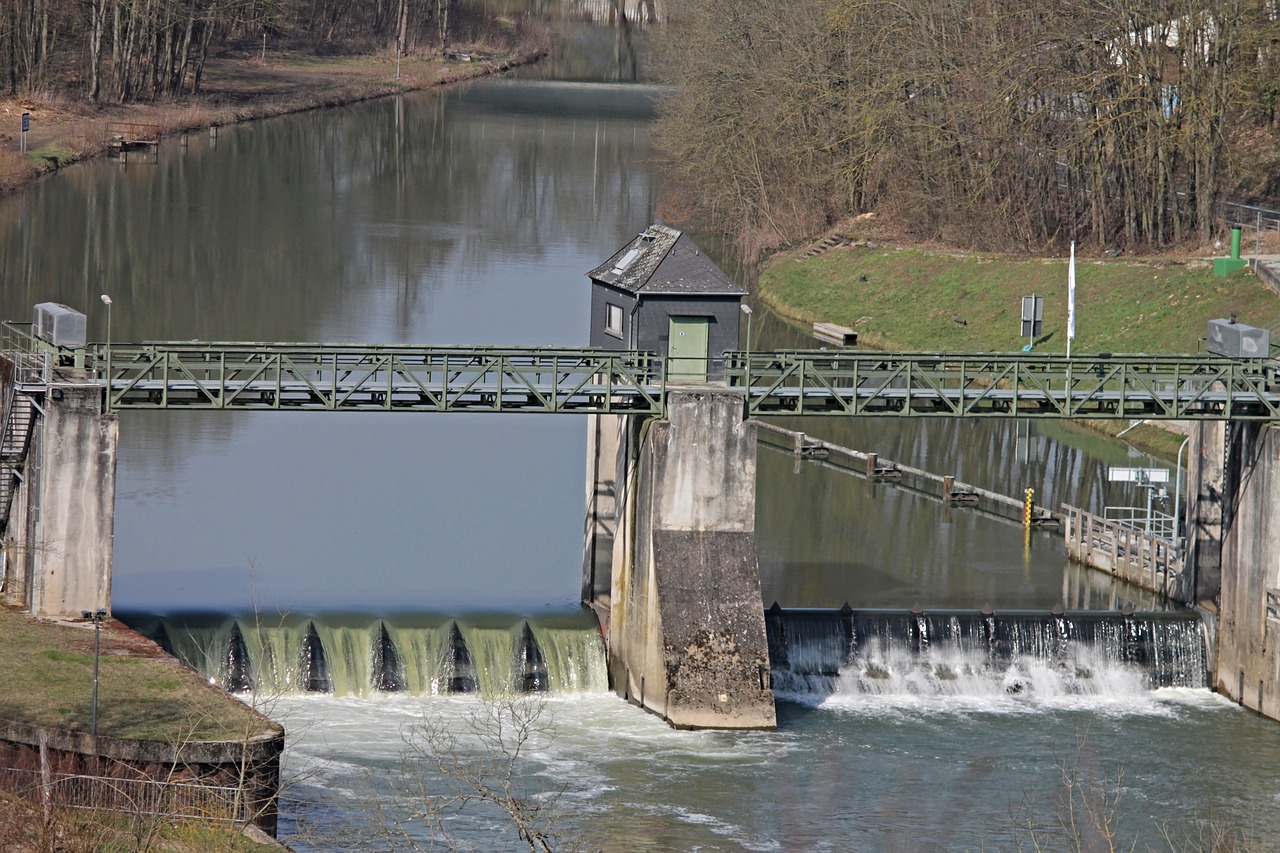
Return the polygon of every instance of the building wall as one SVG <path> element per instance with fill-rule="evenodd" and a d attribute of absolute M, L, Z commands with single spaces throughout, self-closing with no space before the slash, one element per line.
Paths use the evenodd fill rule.
<path fill-rule="evenodd" d="M 643 298 L 635 316 L 637 349 L 651 351 L 663 356 L 667 354 L 669 335 L 669 317 L 674 316 L 709 317 L 708 338 L 708 353 L 714 364 L 709 366 L 708 375 L 713 378 L 723 373 L 723 363 L 718 361 L 724 352 L 739 349 L 740 297 L 730 295 L 722 297 L 700 295 L 695 297 L 682 297 L 664 296 Z"/>
<path fill-rule="evenodd" d="M 632 338 L 632 310 L 635 304 L 635 297 L 628 292 L 593 283 L 591 293 L 590 328 L 590 346 L 619 351 L 635 349 L 630 342 Z M 609 302 L 622 308 L 622 332 L 616 335 L 606 330 L 607 314 L 607 306 Z"/>
<path fill-rule="evenodd" d="M 592 290 L 590 345 L 619 351 L 633 349 L 652 352 L 665 357 L 668 345 L 670 316 L 709 317 L 708 348 L 710 358 L 717 360 L 725 352 L 739 349 L 740 341 L 741 298 L 736 295 L 715 296 L 702 294 L 687 296 L 641 296 L 638 309 L 634 294 L 594 282 Z M 622 307 L 623 328 L 620 336 L 609 333 L 606 329 L 608 302 Z M 714 377 L 722 371 L 713 364 L 708 374 Z"/>

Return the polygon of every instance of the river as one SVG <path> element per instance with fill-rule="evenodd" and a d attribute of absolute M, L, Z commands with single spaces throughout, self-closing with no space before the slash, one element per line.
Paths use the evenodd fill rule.
<path fill-rule="evenodd" d="M 257 699 L 290 729 L 282 834 L 299 850 L 344 849 L 346 831 L 375 828 L 373 801 L 393 817 L 412 809 L 406 788 L 395 786 L 407 726 L 424 719 L 458 731 L 482 705 L 475 697 L 434 695 L 432 639 L 457 620 L 492 686 L 509 677 L 492 653 L 529 621 L 557 675 L 516 778 L 540 796 L 563 789 L 564 828 L 604 850 L 1013 850 L 1018 816 L 1050 820 L 1063 800 L 1062 765 L 1117 805 L 1120 832 L 1159 848 L 1159 826 L 1192 833 L 1214 818 L 1266 851 L 1280 835 L 1280 744 L 1274 724 L 1246 714 L 1200 686 L 1154 687 L 1131 667 L 1079 657 L 989 673 L 957 651 L 930 660 L 922 672 L 896 660 L 893 649 L 868 650 L 860 673 L 779 692 L 779 730 L 769 733 L 676 732 L 607 692 L 595 630 L 579 610 L 586 424 L 570 416 L 125 412 L 121 417 L 113 609 L 145 631 L 160 623 L 215 677 L 231 622 L 243 624 L 258 664 L 294 656 L 307 625 L 328 638 L 335 693 L 304 695 L 284 672 Z M 588 271 L 655 218 L 661 185 L 648 139 L 654 87 L 532 78 L 528 75 L 222 129 L 164 145 L 158 161 L 84 163 L 0 203 L 0 310 L 21 320 L 37 301 L 59 301 L 88 312 L 91 339 L 106 339 L 105 292 L 113 297 L 112 338 L 579 345 L 587 339 Z M 1037 532 L 1026 547 L 1018 526 L 965 511 L 947 512 L 928 498 L 761 449 L 758 525 L 764 605 L 1028 609 L 1148 606 L 1142 596 L 1067 564 L 1058 535 Z M 804 430 L 1011 495 L 1031 486 L 1048 506 L 1067 501 L 1093 509 L 1140 499 L 1104 482 L 1108 464 L 1161 464 L 1065 428 L 1039 424 L 1022 441 L 1013 425 L 895 421 L 803 423 Z M 387 695 L 370 689 L 364 641 L 382 624 L 400 641 L 413 689 Z M 503 816 L 478 808 L 447 824 L 473 850 L 520 848 Z M 752 348 L 807 345 L 803 335 L 758 311 Z"/>

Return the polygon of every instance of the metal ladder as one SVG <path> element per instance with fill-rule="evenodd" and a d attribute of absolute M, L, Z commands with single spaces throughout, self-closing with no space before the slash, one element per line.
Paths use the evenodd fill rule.
<path fill-rule="evenodd" d="M 3 422 L 0 426 L 0 541 L 6 534 L 14 497 L 22 481 L 22 471 L 31 440 L 36 408 L 31 395 L 18 393 L 17 382 L 10 384 L 5 395 L 3 410 Z"/>

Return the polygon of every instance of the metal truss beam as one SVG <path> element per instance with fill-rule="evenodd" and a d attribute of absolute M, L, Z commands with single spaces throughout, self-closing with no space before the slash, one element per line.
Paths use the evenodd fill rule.
<path fill-rule="evenodd" d="M 1275 361 L 1231 359 L 1212 355 L 1063 355 L 793 351 L 728 355 L 730 381 L 746 387 L 750 416 L 789 415 L 937 417 L 995 417 L 1184 420 L 1280 420 L 1280 379 Z"/>
<path fill-rule="evenodd" d="M 104 384 L 107 409 L 147 409 L 504 412 L 665 414 L 667 381 L 663 359 L 653 354 L 585 348 L 167 342 L 97 345 L 61 351 L 31 337 L 26 324 L 4 323 L 7 338 L 21 338 L 12 348 L 40 368 L 46 382 L 68 369 Z M 1038 354 L 897 353 L 856 350 L 797 350 L 753 353 L 731 352 L 709 362 L 709 370 L 743 392 L 748 415 L 1048 418 L 1280 421 L 1280 363 L 1269 359 L 1243 360 L 1210 355 Z"/>
<path fill-rule="evenodd" d="M 494 412 L 662 414 L 665 395 L 658 360 L 647 354 L 584 349 L 301 344 L 185 343 L 129 345 L 97 346 L 98 372 L 108 389 L 106 405 L 110 409 L 157 409 Z"/>

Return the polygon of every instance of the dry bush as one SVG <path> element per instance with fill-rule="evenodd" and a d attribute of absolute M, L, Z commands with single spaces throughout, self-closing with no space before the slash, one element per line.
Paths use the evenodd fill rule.
<path fill-rule="evenodd" d="M 16 151 L 0 150 L 0 190 L 9 191 L 32 180 L 38 173 L 35 165 L 31 159 L 23 156 Z"/>

